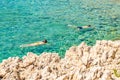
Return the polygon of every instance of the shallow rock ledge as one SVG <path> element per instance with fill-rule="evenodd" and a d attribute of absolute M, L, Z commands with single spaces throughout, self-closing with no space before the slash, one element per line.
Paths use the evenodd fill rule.
<path fill-rule="evenodd" d="M 65 57 L 61 59 L 58 55 L 57 53 L 43 53 L 40 55 L 39 56 L 30 52 L 25 56 L 21 59 L 17 57 L 11 57 L 6 60 L 3 60 L 1 64 L 0 62 L 0 79 L 5 80 L 120 80 L 120 78 L 116 77 L 116 76 L 113 71 L 115 68 L 119 74 L 120 66 L 120 41 L 107 41 L 103 40 L 101 41 L 97 41 L 95 45 L 93 46 L 87 46 L 84 42 L 82 43 L 78 46 L 73 46 L 68 50 L 66 52 Z"/>

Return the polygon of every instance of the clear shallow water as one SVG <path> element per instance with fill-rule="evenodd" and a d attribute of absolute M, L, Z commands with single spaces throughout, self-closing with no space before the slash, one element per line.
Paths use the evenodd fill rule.
<path fill-rule="evenodd" d="M 71 46 L 80 44 L 84 40 L 87 44 L 92 45 L 94 44 L 96 40 L 100 40 L 104 39 L 109 40 L 119 39 L 120 35 L 120 1 L 118 0 L 66 0 L 3 0 L 1 1 L 0 2 L 0 61 L 9 57 L 16 56 L 22 57 L 24 55 L 28 52 L 33 52 L 37 54 L 39 54 L 43 52 L 56 52 L 60 54 L 63 58 L 65 51 Z M 25 44 L 44 40 L 44 39 L 48 39 L 48 44 L 41 46 L 25 48 L 22 48 L 18 47 L 22 44 Z M 67 26 L 68 24 L 77 26 L 92 25 L 94 28 L 79 30 L 72 28 Z"/>

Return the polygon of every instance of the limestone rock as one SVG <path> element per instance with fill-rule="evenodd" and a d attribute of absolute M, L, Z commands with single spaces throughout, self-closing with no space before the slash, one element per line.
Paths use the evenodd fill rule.
<path fill-rule="evenodd" d="M 103 40 L 101 41 L 97 41 L 95 45 L 93 46 L 87 46 L 83 41 L 80 45 L 76 46 L 72 46 L 69 50 L 67 50 L 64 58 L 59 58 L 61 57 L 57 54 L 59 53 L 45 53 L 45 52 L 40 55 L 37 55 L 31 52 L 28 52 L 26 56 L 25 56 L 21 59 L 17 57 L 11 57 L 6 60 L 3 60 L 1 64 L 0 62 L 0 80 L 119 80 L 119 79 L 114 73 L 113 69 L 115 69 L 118 71 L 117 75 L 119 75 L 120 65 L 120 41 L 109 41 Z"/>

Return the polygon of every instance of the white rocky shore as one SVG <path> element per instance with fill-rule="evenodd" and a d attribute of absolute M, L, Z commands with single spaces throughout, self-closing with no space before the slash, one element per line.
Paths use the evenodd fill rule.
<path fill-rule="evenodd" d="M 68 50 L 67 50 L 64 58 L 60 58 L 57 53 L 43 53 L 40 55 L 39 56 L 30 52 L 25 56 L 21 59 L 17 57 L 8 58 L 7 60 L 3 60 L 1 64 L 0 62 L 0 80 L 120 80 L 120 57 L 120 41 L 107 41 L 103 40 L 101 41 L 97 41 L 95 45 L 93 46 L 87 46 L 84 42 L 79 45 L 80 46 L 73 46 Z M 115 70 L 117 70 L 116 74 L 115 71 Z"/>

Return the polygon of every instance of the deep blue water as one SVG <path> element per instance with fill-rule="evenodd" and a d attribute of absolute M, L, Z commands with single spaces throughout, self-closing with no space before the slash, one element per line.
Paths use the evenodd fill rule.
<path fill-rule="evenodd" d="M 120 35 L 120 1 L 118 0 L 0 0 L 0 61 L 9 57 L 17 56 L 21 57 L 27 53 L 28 52 L 33 52 L 37 54 L 41 54 L 43 52 L 55 52 L 59 53 L 59 55 L 63 57 L 66 50 L 67 49 L 71 46 L 75 45 L 79 45 L 82 41 L 85 41 L 88 45 L 92 45 L 94 44 L 96 40 L 104 40 L 102 39 L 108 40 L 119 39 Z M 49 40 L 47 41 L 49 42 L 45 45 L 33 47 L 23 48 L 18 47 L 22 44 L 25 44 L 44 40 L 45 39 Z M 67 26 L 70 25 L 77 26 L 92 25 L 92 28 L 80 30 Z"/>

